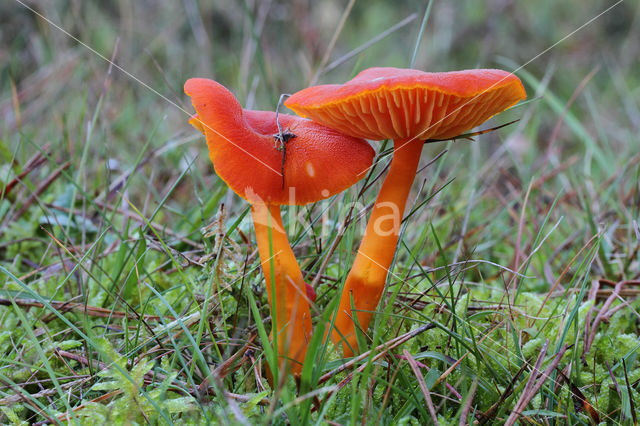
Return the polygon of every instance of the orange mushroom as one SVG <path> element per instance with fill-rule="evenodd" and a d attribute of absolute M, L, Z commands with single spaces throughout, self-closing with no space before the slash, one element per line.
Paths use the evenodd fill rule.
<path fill-rule="evenodd" d="M 394 154 L 389 171 L 378 196 L 352 268 L 346 280 L 336 316 L 332 339 L 337 343 L 342 342 L 344 354 L 348 356 L 358 349 L 352 316 L 351 301 L 352 296 L 359 324 L 366 331 L 382 294 L 388 271 L 396 249 L 401 222 L 406 202 L 418 165 L 425 139 L 445 139 L 454 137 L 478 125 L 526 97 L 525 91 L 519 79 L 513 74 L 499 70 L 473 70 L 438 73 L 428 73 L 417 70 L 389 68 L 372 68 L 363 71 L 344 85 L 325 85 L 310 87 L 292 95 L 284 104 L 298 114 L 351 136 L 375 140 L 394 139 Z"/>
<path fill-rule="evenodd" d="M 258 247 L 272 313 L 272 338 L 277 339 L 278 355 L 283 358 L 285 368 L 290 368 L 295 375 L 300 373 L 311 331 L 310 311 L 305 282 L 286 235 L 280 213 L 280 205 L 302 205 L 320 200 L 342 191 L 357 182 L 373 161 L 374 151 L 366 141 L 344 135 L 306 119 L 284 114 L 278 115 L 279 129 L 275 112 L 244 110 L 231 92 L 215 81 L 206 79 L 190 79 L 185 84 L 185 93 L 190 96 L 197 114 L 189 122 L 206 136 L 210 157 L 216 172 L 232 190 L 250 203 Z M 279 144 L 286 144 L 286 151 L 282 150 Z"/>

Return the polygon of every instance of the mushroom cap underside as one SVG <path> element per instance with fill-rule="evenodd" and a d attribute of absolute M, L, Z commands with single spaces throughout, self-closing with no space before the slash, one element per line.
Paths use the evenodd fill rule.
<path fill-rule="evenodd" d="M 480 124 L 527 97 L 521 81 L 514 74 L 501 70 L 485 69 L 432 73 L 409 69 L 385 68 L 370 68 L 359 73 L 356 77 L 342 85 L 323 85 L 306 88 L 288 98 L 285 105 L 300 115 L 349 135 L 373 140 L 392 139 L 444 139 L 456 136 Z"/>
<path fill-rule="evenodd" d="M 278 120 L 284 133 L 294 135 L 285 144 L 286 150 L 281 150 L 281 143 L 273 139 L 278 132 L 275 112 L 243 110 L 234 98 L 235 105 L 227 98 L 222 108 L 217 108 L 211 97 L 231 95 L 227 89 L 212 80 L 192 79 L 185 84 L 185 92 L 191 96 L 197 114 L 189 121 L 205 134 L 211 160 L 217 173 L 233 191 L 250 202 L 299 205 L 318 201 L 345 190 L 364 177 L 373 160 L 375 152 L 368 143 L 362 139 L 348 136 L 309 120 L 286 114 L 278 114 Z M 228 113 L 239 115 L 239 120 L 230 120 L 229 126 L 219 115 Z"/>

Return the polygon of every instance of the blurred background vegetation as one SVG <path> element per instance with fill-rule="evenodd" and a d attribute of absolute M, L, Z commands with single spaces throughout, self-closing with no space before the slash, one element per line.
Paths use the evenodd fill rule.
<path fill-rule="evenodd" d="M 159 3 L 152 1 L 28 1 L 27 4 L 108 59 L 113 56 L 116 43 L 115 62 L 130 73 L 188 111 L 181 88 L 186 78 L 193 76 L 214 78 L 231 88 L 246 107 L 273 110 L 280 93 L 291 93 L 307 86 L 320 65 L 348 2 L 344 1 L 221 1 L 199 2 L 192 0 Z M 624 128 L 636 133 L 639 129 L 637 109 L 624 100 L 637 89 L 639 50 L 638 36 L 639 14 L 636 2 L 624 1 L 574 35 L 566 37 L 614 2 L 485 0 L 481 1 L 434 2 L 414 67 L 432 72 L 479 67 L 506 67 L 503 57 L 540 79 L 547 78 L 549 89 L 563 100 L 568 99 L 581 80 L 593 69 L 601 67 L 585 91 L 598 107 L 599 122 L 582 123 L 595 134 L 597 126 L 620 129 L 612 147 L 626 139 Z M 15 144 L 15 131 L 18 127 L 29 136 L 40 139 L 62 134 L 80 138 L 84 127 L 78 120 L 85 106 L 94 106 L 103 91 L 109 64 L 14 0 L 3 3 L 0 55 L 0 79 L 3 94 L 1 108 L 5 143 Z M 415 18 L 393 33 L 317 78 L 319 82 L 343 82 L 359 70 L 372 66 L 408 67 L 426 2 L 356 1 L 328 61 L 329 64 L 409 17 Z M 115 156 L 135 148 L 164 115 L 166 118 L 152 143 L 156 145 L 187 130 L 184 113 L 125 74 L 113 71 L 97 125 L 105 144 L 94 144 L 98 157 Z M 542 121 L 538 139 L 526 142 L 544 146 L 556 116 L 535 118 Z M 18 93 L 22 123 L 18 125 L 11 93 L 13 83 Z M 588 102 L 581 98 L 573 108 L 590 116 Z M 202 145 L 193 142 L 188 148 L 201 153 Z M 67 149 L 74 150 L 79 144 L 69 143 Z"/>

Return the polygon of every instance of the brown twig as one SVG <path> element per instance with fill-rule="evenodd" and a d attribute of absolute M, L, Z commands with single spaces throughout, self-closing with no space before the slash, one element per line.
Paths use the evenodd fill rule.
<path fill-rule="evenodd" d="M 62 312 L 73 311 L 77 311 L 90 316 L 106 318 L 127 318 L 133 320 L 139 319 L 139 317 L 135 315 L 104 308 L 91 306 L 87 306 L 82 303 L 78 303 L 57 301 L 50 301 L 49 303 L 53 308 Z M 13 301 L 16 305 L 24 307 L 46 308 L 44 304 L 34 299 L 10 299 L 0 297 L 0 306 L 11 306 Z M 160 321 L 163 317 L 152 315 L 144 315 L 144 319 L 150 321 Z M 169 319 L 174 320 L 172 317 L 164 317 Z"/>

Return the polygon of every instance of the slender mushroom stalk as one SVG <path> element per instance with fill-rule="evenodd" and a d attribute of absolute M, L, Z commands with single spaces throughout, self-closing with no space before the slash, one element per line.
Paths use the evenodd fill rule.
<path fill-rule="evenodd" d="M 306 347 L 311 334 L 311 322 L 306 287 L 301 271 L 284 230 L 279 206 L 259 203 L 253 203 L 251 208 L 260 258 L 266 284 L 268 298 L 272 309 L 272 318 L 274 325 L 272 332 L 272 338 L 277 338 L 278 354 L 287 354 L 291 361 L 296 363 L 293 367 L 293 372 L 298 372 L 306 352 Z M 291 327 L 289 322 L 302 326 Z"/>
<path fill-rule="evenodd" d="M 342 191 L 357 182 L 373 161 L 374 151 L 365 140 L 347 136 L 308 120 L 282 113 L 278 117 L 281 128 L 286 130 L 286 158 L 273 137 L 279 135 L 275 112 L 244 110 L 231 92 L 215 81 L 206 79 L 190 79 L 185 84 L 185 92 L 190 96 L 197 113 L 189 122 L 205 134 L 211 160 L 217 173 L 233 191 L 250 203 L 258 247 L 272 313 L 272 339 L 277 339 L 278 358 L 285 369 L 289 369 L 296 375 L 300 375 L 311 330 L 311 321 L 309 305 L 307 288 L 283 227 L 279 205 L 302 205 L 323 199 Z"/>
<path fill-rule="evenodd" d="M 363 329 L 367 329 L 384 289 L 389 267 L 395 253 L 405 206 L 419 163 L 421 151 L 424 144 L 422 140 L 406 141 L 403 139 L 394 141 L 395 150 L 386 179 L 384 181 L 372 210 L 361 244 L 343 288 L 342 296 L 340 300 L 332 338 L 337 343 L 343 340 L 343 353 L 347 356 L 351 356 L 357 347 L 354 324 L 352 318 L 352 303 L 357 310 L 358 322 Z"/>
<path fill-rule="evenodd" d="M 448 139 L 478 125 L 527 96 L 519 79 L 508 72 L 497 70 L 473 70 L 442 73 L 427 73 L 416 70 L 388 68 L 371 68 L 360 73 L 352 80 L 342 85 L 326 85 L 307 88 L 291 96 L 285 104 L 300 115 L 349 135 L 373 140 L 394 139 L 394 154 L 389 171 L 374 205 L 368 224 L 353 265 L 345 282 L 336 317 L 332 340 L 336 343 L 342 343 L 345 356 L 350 356 L 358 349 L 353 315 L 357 315 L 358 322 L 363 330 L 367 329 L 383 292 L 387 276 L 397 245 L 400 226 L 409 192 L 417 170 L 424 139 Z"/>

